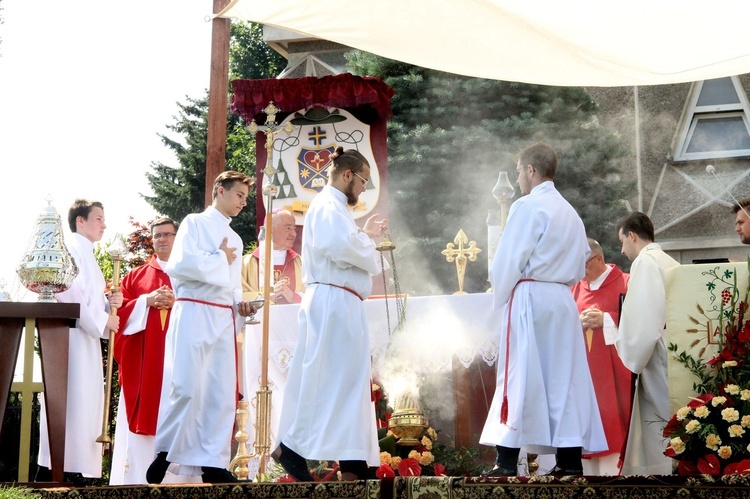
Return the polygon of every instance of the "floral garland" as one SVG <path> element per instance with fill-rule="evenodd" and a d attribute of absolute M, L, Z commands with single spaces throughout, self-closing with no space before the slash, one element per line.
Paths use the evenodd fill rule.
<path fill-rule="evenodd" d="M 739 299 L 736 273 L 730 269 L 718 274 L 717 269 L 706 273 L 712 278 L 706 285 L 714 303 L 716 300 L 722 326 L 718 329 L 716 336 L 719 351 L 709 360 L 695 359 L 684 351 L 676 355 L 677 360 L 700 379 L 700 383 L 694 384 L 694 389 L 700 394 L 674 414 L 663 430 L 663 436 L 669 439 L 665 452 L 666 456 L 679 460 L 678 473 L 682 475 L 702 474 L 717 475 L 735 473 L 750 474 L 750 321 L 745 320 L 750 289 L 746 291 L 744 300 Z M 676 352 L 676 346 L 671 344 L 668 350 Z M 706 315 L 704 310 L 698 305 L 699 312 Z M 690 317 L 696 325 L 700 322 Z"/>

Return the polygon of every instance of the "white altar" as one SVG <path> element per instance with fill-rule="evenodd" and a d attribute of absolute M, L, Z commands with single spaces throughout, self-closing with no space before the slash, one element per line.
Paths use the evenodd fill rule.
<path fill-rule="evenodd" d="M 398 321 L 395 298 L 391 297 L 366 300 L 364 304 L 369 318 L 373 371 L 378 379 L 383 379 L 386 391 L 393 374 L 408 375 L 405 371 L 424 372 L 451 371 L 454 354 L 466 368 L 479 355 L 487 365 L 493 365 L 497 356 L 499 325 L 496 312 L 492 310 L 492 293 L 420 297 L 408 297 L 405 301 L 405 327 L 389 336 L 386 308 L 387 302 L 391 329 L 395 329 Z M 244 352 L 245 377 L 242 393 L 250 403 L 250 419 L 247 430 L 250 435 L 248 446 L 251 453 L 255 435 L 253 426 L 256 418 L 256 392 L 260 385 L 261 366 L 262 314 L 270 309 L 268 381 L 271 394 L 271 444 L 275 440 L 288 368 L 298 340 L 298 303 L 263 308 L 257 315 L 260 325 L 247 325 L 245 329 Z M 398 352 L 407 352 L 403 362 L 398 361 Z M 394 367 L 401 372 L 391 373 L 384 371 Z"/>

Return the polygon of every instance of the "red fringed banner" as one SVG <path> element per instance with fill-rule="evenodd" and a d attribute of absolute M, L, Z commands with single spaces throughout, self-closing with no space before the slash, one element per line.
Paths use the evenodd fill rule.
<path fill-rule="evenodd" d="M 231 103 L 231 111 L 249 121 L 254 118 L 272 101 L 281 111 L 286 113 L 318 106 L 352 108 L 367 105 L 375 109 L 382 120 L 387 121 L 391 115 L 390 100 L 395 92 L 380 79 L 373 77 L 362 77 L 346 73 L 339 75 L 293 79 L 236 80 L 231 82 L 234 91 Z"/>

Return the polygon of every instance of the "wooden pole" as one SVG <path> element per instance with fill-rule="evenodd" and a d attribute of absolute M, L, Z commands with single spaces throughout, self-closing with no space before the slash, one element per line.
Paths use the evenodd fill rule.
<path fill-rule="evenodd" d="M 228 98 L 230 19 L 216 17 L 212 21 L 211 65 L 209 92 L 208 129 L 206 158 L 205 203 L 206 207 L 212 203 L 212 187 L 214 179 L 226 169 L 226 137 Z M 213 12 L 218 13 L 228 4 L 230 0 L 213 0 Z"/>

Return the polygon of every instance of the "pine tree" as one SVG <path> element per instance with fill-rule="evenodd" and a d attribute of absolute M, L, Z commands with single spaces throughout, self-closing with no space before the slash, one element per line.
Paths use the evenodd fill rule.
<path fill-rule="evenodd" d="M 175 167 L 159 162 L 151 162 L 152 171 L 145 174 L 155 195 L 143 197 L 156 211 L 179 222 L 188 214 L 204 210 L 208 105 L 207 91 L 202 98 L 186 97 L 186 103 L 177 103 L 179 111 L 172 124 L 167 125 L 167 129 L 176 136 L 160 135 L 163 143 L 175 153 L 179 166 Z M 285 67 L 286 61 L 263 42 L 261 25 L 234 21 L 231 26 L 230 53 L 230 79 L 256 79 L 273 77 Z M 237 170 L 255 177 L 255 139 L 246 129 L 240 117 L 229 113 L 227 127 L 227 169 Z M 256 240 L 256 222 L 255 199 L 251 196 L 246 207 L 232 222 L 232 226 L 246 245 Z"/>
<path fill-rule="evenodd" d="M 516 190 L 516 198 L 520 195 L 515 179 L 515 154 L 525 146 L 537 141 L 547 142 L 558 151 L 559 163 L 555 185 L 581 215 L 589 234 L 604 246 L 608 260 L 620 262 L 615 223 L 625 212 L 623 200 L 628 197 L 631 186 L 620 181 L 620 161 L 625 154 L 617 136 L 599 126 L 596 117 L 596 106 L 583 88 L 553 87 L 472 78 L 435 71 L 355 51 L 347 55 L 354 73 L 380 77 L 397 92 L 391 102 L 394 114 L 388 126 L 389 184 L 389 213 L 392 238 L 396 244 L 401 290 L 417 295 L 442 294 L 457 290 L 455 267 L 440 253 L 461 229 L 484 250 L 475 261 L 468 264 L 464 289 L 470 293 L 487 290 L 487 213 L 499 208 L 491 192 L 501 170 L 506 170 Z"/>

